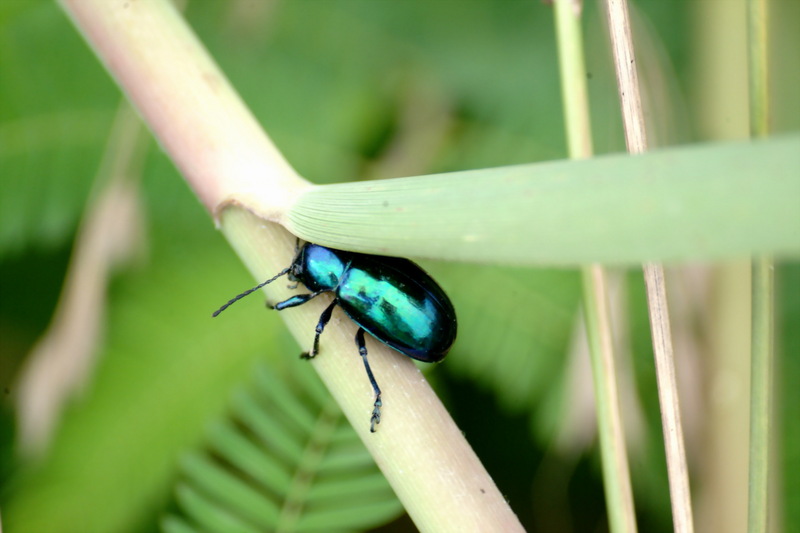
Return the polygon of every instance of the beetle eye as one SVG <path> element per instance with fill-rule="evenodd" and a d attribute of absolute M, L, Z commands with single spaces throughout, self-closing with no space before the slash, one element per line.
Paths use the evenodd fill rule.
<path fill-rule="evenodd" d="M 303 272 L 303 268 L 301 264 L 294 264 L 290 272 L 290 276 L 295 279 L 292 280 L 295 281 L 301 276 Z"/>

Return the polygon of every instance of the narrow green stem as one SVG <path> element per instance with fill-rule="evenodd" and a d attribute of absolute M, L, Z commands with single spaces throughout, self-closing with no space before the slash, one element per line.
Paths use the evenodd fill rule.
<path fill-rule="evenodd" d="M 583 306 L 591 360 L 606 499 L 610 530 L 615 533 L 632 533 L 636 531 L 635 513 L 625 441 L 619 402 L 605 271 L 600 265 L 582 266 Z M 557 32 L 560 72 L 566 129 L 570 157 L 574 159 L 589 158 L 592 154 L 591 125 L 589 111 L 582 35 L 580 24 L 580 3 L 572 0 L 557 0 L 555 4 L 555 20 Z"/>
<path fill-rule="evenodd" d="M 748 51 L 749 85 L 750 129 L 752 137 L 766 137 L 769 132 L 769 86 L 768 53 L 768 13 L 767 0 L 748 0 Z"/>
<path fill-rule="evenodd" d="M 770 435 L 771 422 L 774 310 L 774 264 L 769 256 L 754 257 L 752 264 L 752 323 L 751 356 L 750 436 L 749 453 L 748 533 L 762 533 L 768 530 L 769 519 Z M 751 137 L 766 137 L 769 129 L 769 119 L 768 18 L 767 0 L 748 0 L 748 20 L 750 120 Z"/>
<path fill-rule="evenodd" d="M 580 21 L 581 2 L 574 0 L 557 0 L 554 5 L 557 43 L 563 106 L 569 154 L 571 159 L 582 159 L 591 157 L 593 153 L 587 83 L 587 78 Z"/>
<path fill-rule="evenodd" d="M 762 533 L 768 531 L 769 505 L 769 475 L 773 349 L 773 325 L 774 265 L 770 257 L 758 257 L 752 261 L 752 332 L 750 422 L 748 519 L 748 533 Z"/>
<path fill-rule="evenodd" d="M 637 529 L 624 432 L 621 417 L 610 321 L 605 270 L 599 265 L 582 267 L 583 297 L 583 307 L 591 360 L 603 473 L 603 477 L 610 532 L 615 533 L 635 533 Z"/>

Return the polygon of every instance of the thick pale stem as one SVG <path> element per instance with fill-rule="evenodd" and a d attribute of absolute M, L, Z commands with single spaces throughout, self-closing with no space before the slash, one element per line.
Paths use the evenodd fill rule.
<path fill-rule="evenodd" d="M 225 201 L 239 202 L 269 220 L 281 221 L 283 211 L 293 197 L 308 184 L 298 176 L 281 155 L 171 2 L 155 0 L 128 1 L 122 0 L 62 0 L 63 7 L 121 87 L 207 209 L 214 214 Z"/>
<path fill-rule="evenodd" d="M 356 325 L 337 308 L 320 341 L 320 352 L 311 362 L 370 451 L 420 531 L 441 532 L 510 532 L 523 531 L 519 521 L 424 377 L 411 360 L 369 337 L 367 343 L 370 364 L 382 391 L 382 417 L 376 433 L 370 433 L 370 417 L 373 406 L 374 394 L 355 344 Z M 241 209 L 231 208 L 222 213 L 222 230 L 256 278 L 267 279 L 291 262 L 294 238 L 283 230 L 276 235 L 262 220 Z M 310 349 L 319 317 L 331 300 L 329 295 L 320 295 L 304 305 L 279 312 L 303 348 Z M 284 282 L 267 285 L 269 302 L 279 301 L 289 296 Z M 265 255 L 264 250 L 274 251 Z"/>
<path fill-rule="evenodd" d="M 223 217 L 222 229 L 236 251 L 260 281 L 287 267 L 291 259 L 295 239 L 278 226 L 263 220 L 282 221 L 285 209 L 307 184 L 287 164 L 183 20 L 168 0 L 62 0 L 63 6 L 136 107 L 208 210 Z M 436 532 L 487 531 L 507 532 L 522 531 L 519 521 L 426 381 L 410 360 L 376 342 L 367 340 L 372 368 L 383 386 L 383 420 L 378 433 L 369 434 L 369 415 L 372 409 L 372 391 L 354 343 L 355 326 L 348 318 L 336 313 L 325 331 L 324 348 L 312 363 L 365 443 L 420 530 Z M 308 346 L 326 299 L 322 296 L 307 304 L 281 313 L 301 346 Z M 266 291 L 273 296 L 286 289 L 274 283 Z M 227 204 L 237 204 L 244 208 L 221 209 Z"/>

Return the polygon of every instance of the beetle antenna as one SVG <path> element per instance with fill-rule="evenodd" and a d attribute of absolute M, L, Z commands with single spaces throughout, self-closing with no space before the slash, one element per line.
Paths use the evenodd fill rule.
<path fill-rule="evenodd" d="M 237 301 L 254 292 L 258 290 L 282 276 L 287 274 L 290 270 L 291 267 L 288 267 L 273 277 L 246 291 L 238 295 L 231 299 L 212 314 L 212 317 L 216 317 L 223 311 Z"/>

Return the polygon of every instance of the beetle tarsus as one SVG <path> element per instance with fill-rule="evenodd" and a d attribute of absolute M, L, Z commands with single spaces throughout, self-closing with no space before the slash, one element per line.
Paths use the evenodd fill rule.
<path fill-rule="evenodd" d="M 380 410 L 382 403 L 379 392 L 374 403 L 374 407 L 370 421 L 370 432 L 372 433 L 376 432 L 375 426 L 380 423 L 381 414 Z"/>

